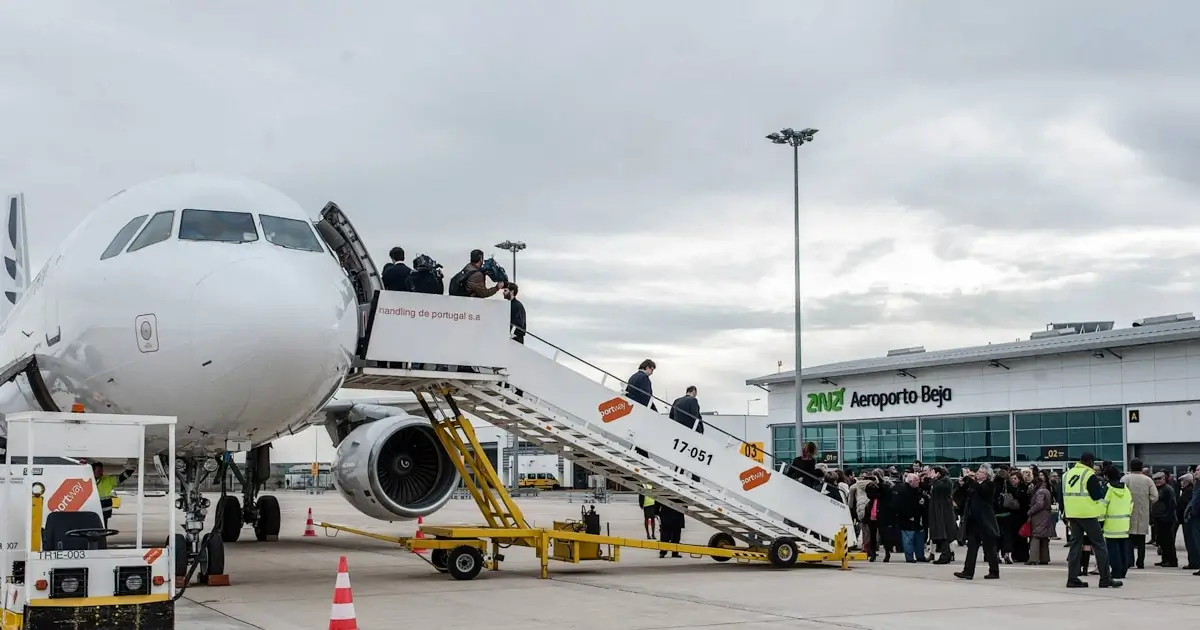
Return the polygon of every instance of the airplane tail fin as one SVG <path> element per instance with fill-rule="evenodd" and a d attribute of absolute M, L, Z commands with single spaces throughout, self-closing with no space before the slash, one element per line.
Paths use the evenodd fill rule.
<path fill-rule="evenodd" d="M 29 272 L 28 247 L 25 206 L 23 193 L 9 196 L 4 207 L 4 223 L 5 231 L 0 240 L 0 255 L 3 259 L 5 273 L 0 275 L 0 292 L 4 293 L 0 301 L 0 321 L 6 319 L 30 282 Z"/>

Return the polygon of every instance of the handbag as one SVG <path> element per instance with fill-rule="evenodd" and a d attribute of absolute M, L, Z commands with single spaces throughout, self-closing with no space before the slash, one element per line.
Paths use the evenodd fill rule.
<path fill-rule="evenodd" d="M 1019 536 L 1026 538 L 1031 538 L 1031 522 L 1027 520 L 1020 528 L 1018 532 Z"/>
<path fill-rule="evenodd" d="M 1002 495 L 1002 505 L 1005 510 L 1018 510 L 1020 507 L 1020 503 L 1013 495 L 1006 491 Z"/>

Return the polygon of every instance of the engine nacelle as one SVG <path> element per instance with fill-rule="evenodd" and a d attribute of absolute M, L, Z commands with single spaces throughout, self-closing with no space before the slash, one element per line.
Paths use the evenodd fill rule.
<path fill-rule="evenodd" d="M 460 476 L 451 457 L 440 444 L 428 420 L 400 412 L 359 426 L 339 443 L 332 473 L 335 485 L 346 500 L 363 514 L 385 521 L 411 520 L 434 513 L 448 502 L 460 481 Z"/>

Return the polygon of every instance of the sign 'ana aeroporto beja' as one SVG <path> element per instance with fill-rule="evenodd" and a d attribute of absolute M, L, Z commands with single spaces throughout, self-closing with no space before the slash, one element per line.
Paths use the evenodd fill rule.
<path fill-rule="evenodd" d="M 947 387 L 922 385 L 919 389 L 905 388 L 898 391 L 866 393 L 852 392 L 849 406 L 861 408 L 877 408 L 883 412 L 888 406 L 935 403 L 938 408 L 952 400 L 952 389 Z M 843 410 L 846 388 L 836 390 L 808 394 L 807 413 L 838 412 Z"/>

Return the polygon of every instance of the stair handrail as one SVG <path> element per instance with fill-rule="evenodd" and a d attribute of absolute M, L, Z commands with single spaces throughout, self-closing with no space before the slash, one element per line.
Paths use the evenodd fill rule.
<path fill-rule="evenodd" d="M 624 396 L 624 390 L 629 387 L 629 382 L 569 351 L 529 331 L 513 326 L 513 330 L 521 330 L 524 334 L 537 340 L 552 348 L 557 352 L 564 354 L 612 379 L 620 383 L 624 386 L 621 392 Z M 781 471 L 786 475 L 790 472 L 802 475 L 820 485 L 814 489 L 821 491 L 825 482 L 824 478 L 795 467 L 788 460 L 782 460 L 764 448 L 759 450 L 766 456 L 771 458 L 773 462 L 785 461 L 785 467 Z M 747 441 L 731 434 L 716 426 L 710 424 L 706 427 L 713 429 L 745 445 L 750 445 Z M 672 403 L 651 394 L 651 399 L 663 403 L 668 410 L 674 409 Z M 697 417 L 689 412 L 679 410 L 680 412 L 698 422 L 703 422 L 703 418 Z M 773 464 L 772 469 L 776 469 Z M 845 499 L 840 502 L 845 503 Z"/>

